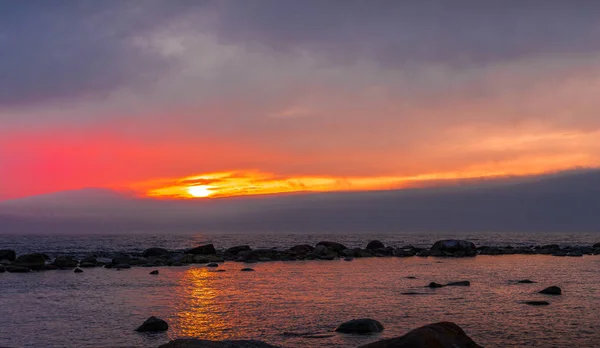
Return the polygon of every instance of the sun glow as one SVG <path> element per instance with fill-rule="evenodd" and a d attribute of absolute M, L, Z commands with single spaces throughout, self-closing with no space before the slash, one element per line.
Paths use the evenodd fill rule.
<path fill-rule="evenodd" d="M 191 186 L 186 189 L 191 196 L 200 198 L 205 197 L 209 197 L 212 193 L 209 186 L 201 185 L 197 185 L 199 186 Z"/>

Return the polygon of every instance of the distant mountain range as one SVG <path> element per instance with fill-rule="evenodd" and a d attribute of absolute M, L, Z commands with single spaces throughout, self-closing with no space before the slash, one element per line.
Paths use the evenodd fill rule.
<path fill-rule="evenodd" d="M 460 232 L 492 231 L 531 232 L 539 231 L 550 232 L 600 232 L 600 170 L 576 170 L 548 175 L 461 182 L 433 187 L 385 191 L 316 193 L 194 200 L 159 200 L 136 197 L 104 189 L 89 189 L 56 193 L 0 202 L 0 233 L 92 233 L 212 231 L 261 232 L 295 231 L 318 232 L 391 232 L 395 231 Z"/>

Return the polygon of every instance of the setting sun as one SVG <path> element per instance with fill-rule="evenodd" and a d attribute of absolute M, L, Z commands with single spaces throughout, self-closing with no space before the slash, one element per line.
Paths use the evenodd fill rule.
<path fill-rule="evenodd" d="M 188 193 L 194 197 L 209 197 L 212 193 L 209 187 L 204 185 L 200 185 L 198 186 L 192 186 L 188 188 Z"/>

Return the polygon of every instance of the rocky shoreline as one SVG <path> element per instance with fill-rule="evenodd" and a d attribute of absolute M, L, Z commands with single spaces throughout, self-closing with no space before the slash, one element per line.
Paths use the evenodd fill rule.
<path fill-rule="evenodd" d="M 368 243 L 365 248 L 348 248 L 340 243 L 329 241 L 321 241 L 314 246 L 306 244 L 296 245 L 286 250 L 270 249 L 252 249 L 248 244 L 219 250 L 212 244 L 201 245 L 184 251 L 173 251 L 158 247 L 146 249 L 141 253 L 121 253 L 117 252 L 104 255 L 91 254 L 78 260 L 74 256 L 60 255 L 52 259 L 44 253 L 38 253 L 18 255 L 14 250 L 0 250 L 0 272 L 25 273 L 31 271 L 58 270 L 75 270 L 80 274 L 84 268 L 101 267 L 119 269 L 126 269 L 134 266 L 147 267 L 180 266 L 192 264 L 205 264 L 210 267 L 218 267 L 218 263 L 227 262 L 255 263 L 259 262 L 313 260 L 331 260 L 342 259 L 349 262 L 356 258 L 383 257 L 474 257 L 478 255 L 550 255 L 558 257 L 581 257 L 585 255 L 600 255 L 600 242 L 590 246 L 570 246 L 562 247 L 556 244 L 521 247 L 506 246 L 502 247 L 482 246 L 477 247 L 474 243 L 464 240 L 441 240 L 436 242 L 429 248 L 415 247 L 410 245 L 396 248 L 384 245 L 381 241 L 374 240 Z"/>

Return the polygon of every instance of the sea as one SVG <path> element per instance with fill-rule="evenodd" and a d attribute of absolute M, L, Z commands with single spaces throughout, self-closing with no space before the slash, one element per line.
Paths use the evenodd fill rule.
<path fill-rule="evenodd" d="M 217 340 L 232 339 L 256 339 L 283 347 L 354 347 L 381 339 L 399 336 L 422 325 L 449 320 L 461 326 L 470 337 L 483 347 L 600 347 L 600 256 L 558 257 L 543 255 L 504 255 L 469 258 L 366 258 L 353 260 L 274 262 L 249 264 L 226 262 L 218 267 L 221 272 L 199 265 L 176 267 L 160 267 L 158 277 L 147 274 L 153 269 L 137 267 L 120 271 L 101 268 L 86 269 L 80 275 L 69 271 L 48 271 L 23 274 L 0 273 L 0 347 L 157 347 L 175 338 L 192 337 Z M 0 249 L 13 249 L 18 253 L 43 252 L 49 255 L 107 255 L 113 252 L 139 253 L 150 246 L 181 250 L 213 242 L 218 249 L 247 244 L 254 248 L 287 248 L 299 244 L 313 244 L 325 240 L 341 242 L 349 247 L 365 247 L 370 240 L 377 239 L 391 246 L 430 246 L 437 240 L 451 238 L 472 240 L 476 245 L 503 246 L 522 246 L 548 244 L 585 246 L 600 242 L 599 233 L 459 233 L 317 234 L 295 233 L 234 234 L 212 233 L 173 234 L 166 233 L 149 235 L 137 233 L 113 235 L 0 235 Z M 356 318 L 371 318 L 380 321 L 386 329 L 382 333 L 366 336 L 335 333 L 334 329 L 341 323 Z M 133 330 L 151 315 L 167 320 L 171 328 L 165 333 L 151 334 L 138 333 Z M 425 287 L 431 281 L 443 283 L 470 280 L 471 287 L 448 287 L 433 289 Z M 538 291 L 553 284 L 563 289 L 562 296 L 540 295 Z M 535 307 L 524 304 L 525 300 L 547 300 L 551 305 Z M 520 279 L 532 279 L 535 284 L 516 284 Z M 256 272 L 239 272 L 242 267 L 252 267 Z"/>

